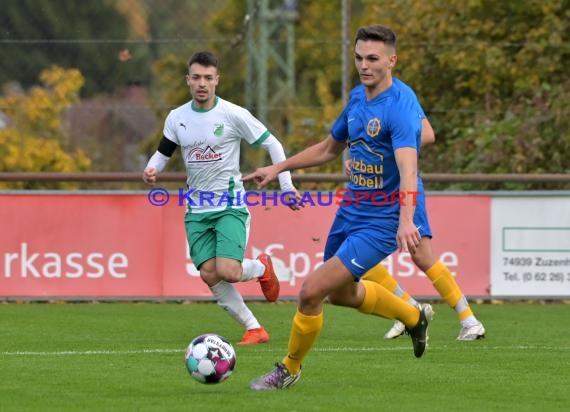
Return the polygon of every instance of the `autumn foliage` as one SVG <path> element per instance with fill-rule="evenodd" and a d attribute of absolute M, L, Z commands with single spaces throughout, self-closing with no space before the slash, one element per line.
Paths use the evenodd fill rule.
<path fill-rule="evenodd" d="M 62 122 L 64 111 L 78 100 L 78 92 L 85 80 L 78 70 L 72 69 L 68 70 L 58 67 L 52 67 L 41 72 L 40 79 L 41 84 L 24 93 L 10 92 L 0 98 L 0 107 L 8 119 L 7 127 L 0 129 L 0 171 L 7 172 L 66 172 L 87 171 L 90 166 L 90 160 L 82 150 L 68 150 L 68 137 L 65 126 Z M 16 182 L 1 183 L 3 188 L 70 188 L 74 185 L 60 183 Z"/>

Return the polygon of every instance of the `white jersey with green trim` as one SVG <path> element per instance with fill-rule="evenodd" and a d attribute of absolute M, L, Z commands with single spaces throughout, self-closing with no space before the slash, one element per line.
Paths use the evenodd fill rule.
<path fill-rule="evenodd" d="M 242 139 L 255 146 L 260 145 L 270 134 L 266 127 L 246 109 L 216 96 L 214 106 L 206 110 L 195 107 L 191 101 L 171 111 L 167 116 L 163 132 L 164 136 L 180 146 L 186 169 L 188 190 L 184 195 L 188 203 L 188 209 L 193 213 L 199 213 L 223 210 L 228 207 L 241 208 L 245 207 L 244 198 L 244 187 L 241 180 L 240 163 L 240 143 Z"/>

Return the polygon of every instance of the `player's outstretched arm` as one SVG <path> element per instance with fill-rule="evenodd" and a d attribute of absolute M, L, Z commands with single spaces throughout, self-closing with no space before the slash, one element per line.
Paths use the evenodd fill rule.
<path fill-rule="evenodd" d="M 289 171 L 285 171 L 278 175 L 279 183 L 286 203 L 290 209 L 296 211 L 301 209 L 304 205 L 300 203 L 302 197 L 292 183 L 291 175 Z M 282 145 L 276 137 L 271 134 L 262 144 L 262 146 L 269 154 L 273 164 L 280 163 L 286 159 L 285 153 Z"/>
<path fill-rule="evenodd" d="M 421 237 L 413 221 L 416 206 L 413 194 L 417 192 L 417 152 L 415 148 L 406 147 L 395 150 L 395 156 L 400 178 L 399 196 L 400 200 L 400 208 L 399 225 L 396 237 L 398 247 L 400 252 L 407 252 L 414 254 L 419 244 Z"/>
<path fill-rule="evenodd" d="M 352 160 L 351 158 L 344 160 L 344 172 L 346 176 L 350 177 L 352 170 Z"/>
<path fill-rule="evenodd" d="M 142 179 L 144 182 L 150 185 L 154 185 L 157 181 L 158 173 L 163 171 L 178 145 L 164 136 L 163 137 L 160 142 L 157 150 L 149 160 L 143 172 Z"/>
<path fill-rule="evenodd" d="M 275 179 L 278 174 L 285 171 L 305 168 L 320 165 L 328 162 L 334 159 L 344 151 L 346 145 L 333 139 L 330 135 L 322 141 L 305 149 L 299 153 L 283 161 L 273 165 L 257 169 L 256 171 L 242 178 L 243 181 L 253 181 L 257 184 L 258 188 L 262 188 Z"/>
<path fill-rule="evenodd" d="M 142 178 L 145 183 L 149 185 L 153 185 L 156 183 L 157 179 L 157 173 L 156 168 L 152 167 L 146 167 L 143 172 L 143 174 Z"/>

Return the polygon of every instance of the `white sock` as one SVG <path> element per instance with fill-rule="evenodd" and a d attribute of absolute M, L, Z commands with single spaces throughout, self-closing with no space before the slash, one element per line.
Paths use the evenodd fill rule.
<path fill-rule="evenodd" d="M 403 296 L 405 292 L 398 284 L 395 291 L 394 290 L 394 294 L 398 296 L 398 297 L 402 297 Z M 410 295 L 410 297 L 407 301 L 409 304 L 415 307 L 419 306 L 418 305 L 418 302 L 412 297 Z"/>
<path fill-rule="evenodd" d="M 477 325 L 479 322 L 477 318 L 473 315 L 471 315 L 465 319 L 460 321 L 461 326 L 464 327 L 469 327 Z"/>
<path fill-rule="evenodd" d="M 261 277 L 265 271 L 265 265 L 260 261 L 256 259 L 243 259 L 242 266 L 242 277 L 240 281 L 243 282 L 251 280 L 257 278 Z"/>
<path fill-rule="evenodd" d="M 225 281 L 221 281 L 210 288 L 219 306 L 229 313 L 235 320 L 247 329 L 253 329 L 261 327 L 259 323 L 251 311 L 246 305 L 241 295 L 234 286 L 234 285 Z"/>
<path fill-rule="evenodd" d="M 411 305 L 415 307 L 419 307 L 419 302 L 418 302 L 412 297 L 410 297 L 407 302 Z"/>
<path fill-rule="evenodd" d="M 460 314 L 469 307 L 469 304 L 465 296 L 462 296 L 454 308 L 457 314 Z M 474 326 L 480 322 L 477 319 L 474 315 L 470 315 L 465 319 L 460 321 L 461 326 L 464 327 L 469 327 Z"/>

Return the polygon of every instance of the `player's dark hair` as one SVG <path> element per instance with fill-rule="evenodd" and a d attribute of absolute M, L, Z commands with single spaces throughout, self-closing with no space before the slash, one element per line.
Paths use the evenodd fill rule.
<path fill-rule="evenodd" d="M 355 39 L 355 45 L 358 40 L 367 41 L 379 41 L 383 42 L 387 45 L 392 47 L 396 50 L 396 36 L 394 32 L 389 28 L 385 26 L 379 25 L 371 25 L 369 26 L 365 26 L 358 29 Z"/>
<path fill-rule="evenodd" d="M 209 52 L 205 51 L 195 52 L 189 59 L 187 65 L 188 69 L 192 64 L 197 63 L 203 66 L 208 67 L 212 66 L 218 68 L 219 62 L 217 57 L 213 54 Z"/>

